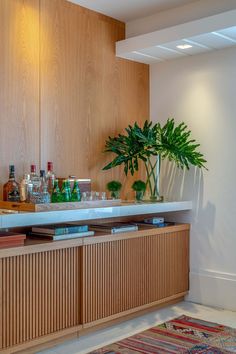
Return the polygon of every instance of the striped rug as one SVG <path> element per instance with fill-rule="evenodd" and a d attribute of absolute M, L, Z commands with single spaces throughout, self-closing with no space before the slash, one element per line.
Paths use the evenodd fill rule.
<path fill-rule="evenodd" d="M 210 322 L 197 319 L 183 315 L 182 316 L 145 331 L 141 333 L 125 339 L 92 352 L 90 354 L 166 354 L 166 353 L 173 354 L 177 353 L 182 354 L 192 353 L 193 354 L 211 354 L 236 353 L 236 329 Z"/>

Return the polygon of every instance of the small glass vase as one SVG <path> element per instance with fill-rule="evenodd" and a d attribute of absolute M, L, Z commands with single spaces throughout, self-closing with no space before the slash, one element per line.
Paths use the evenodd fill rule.
<path fill-rule="evenodd" d="M 114 199 L 120 199 L 120 191 L 111 191 L 111 198 Z"/>
<path fill-rule="evenodd" d="M 137 202 L 141 202 L 143 199 L 144 195 L 144 191 L 136 191 L 135 194 L 135 198 Z"/>
<path fill-rule="evenodd" d="M 159 190 L 160 168 L 160 164 L 161 160 L 159 155 L 155 156 L 150 156 L 145 163 L 146 172 L 147 176 L 146 183 L 146 189 L 148 190 L 149 194 L 149 199 L 152 203 L 153 202 L 161 201 L 163 199 L 160 197 Z"/>

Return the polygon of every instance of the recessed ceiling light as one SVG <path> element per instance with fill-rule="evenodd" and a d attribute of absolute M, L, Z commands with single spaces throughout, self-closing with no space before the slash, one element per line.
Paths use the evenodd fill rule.
<path fill-rule="evenodd" d="M 192 48 L 192 45 L 188 44 L 181 44 L 183 45 L 178 45 L 177 48 L 180 49 L 187 49 Z"/>

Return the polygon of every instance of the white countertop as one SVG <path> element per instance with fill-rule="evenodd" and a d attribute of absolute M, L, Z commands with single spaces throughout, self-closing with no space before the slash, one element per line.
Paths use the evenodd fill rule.
<path fill-rule="evenodd" d="M 0 215 L 0 228 L 5 228 L 29 226 L 56 223 L 79 221 L 83 221 L 97 219 L 110 218 L 139 215 L 163 213 L 168 212 L 192 210 L 192 201 L 179 201 L 177 202 L 144 203 L 123 203 L 119 206 L 92 208 L 72 210 L 55 211 L 45 212 L 21 212 L 14 214 L 4 214 Z"/>

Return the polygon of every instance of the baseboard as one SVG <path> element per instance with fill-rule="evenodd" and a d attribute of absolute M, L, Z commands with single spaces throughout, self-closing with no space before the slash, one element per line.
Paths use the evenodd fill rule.
<path fill-rule="evenodd" d="M 190 273 L 190 290 L 186 300 L 193 302 L 199 303 L 205 305 L 216 307 L 229 310 L 236 311 L 236 274 L 229 273 L 217 272 L 210 270 L 192 270 Z"/>

